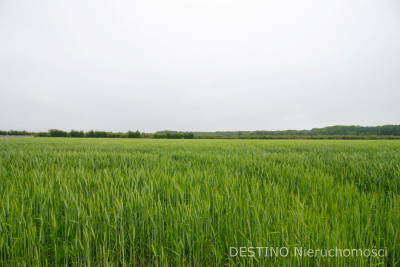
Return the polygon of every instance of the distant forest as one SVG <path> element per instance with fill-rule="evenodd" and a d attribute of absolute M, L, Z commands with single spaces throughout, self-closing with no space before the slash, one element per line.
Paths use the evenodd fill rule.
<path fill-rule="evenodd" d="M 193 132 L 195 136 L 224 136 L 229 137 L 233 136 L 236 137 L 247 136 L 251 137 L 264 136 L 333 136 L 337 135 L 368 136 L 400 136 L 400 125 L 384 125 L 382 126 L 330 126 L 322 128 L 314 128 L 310 130 L 294 130 L 272 131 L 256 130 L 258 131 L 227 131 L 205 132 Z M 182 133 L 175 131 L 158 131 L 157 134 L 174 133 Z"/>
<path fill-rule="evenodd" d="M 24 136 L 47 137 L 60 137 L 83 138 L 144 138 L 167 139 L 257 139 L 400 139 L 400 125 L 385 125 L 381 126 L 332 126 L 321 128 L 314 128 L 310 130 L 295 130 L 273 131 L 265 131 L 261 130 L 255 131 L 227 131 L 205 132 L 192 132 L 170 131 L 159 131 L 155 133 L 143 133 L 139 131 L 118 132 L 96 131 L 88 131 L 88 132 L 73 130 L 69 132 L 56 129 L 51 129 L 47 132 L 39 132 L 17 131 L 13 130 L 7 131 L 0 131 L 0 136 Z"/>

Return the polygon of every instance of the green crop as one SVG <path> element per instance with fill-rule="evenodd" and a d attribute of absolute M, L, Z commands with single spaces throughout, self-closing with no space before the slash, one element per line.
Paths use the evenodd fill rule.
<path fill-rule="evenodd" d="M 80 266 L 84 265 L 117 266 L 145 266 L 149 265 L 172 266 L 274 265 L 279 266 L 358 266 L 379 265 L 398 266 L 400 258 L 400 141 L 334 141 L 188 140 L 31 138 L 27 139 L 2 139 L 0 145 L 0 266 Z M 296 247 L 316 249 L 338 248 L 349 249 L 386 249 L 386 257 L 281 257 L 230 257 L 230 247 L 286 247 L 291 250 Z"/>

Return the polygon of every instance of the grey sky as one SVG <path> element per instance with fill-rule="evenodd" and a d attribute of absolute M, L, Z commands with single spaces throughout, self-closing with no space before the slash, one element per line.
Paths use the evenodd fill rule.
<path fill-rule="evenodd" d="M 34 1 L 0 0 L 0 129 L 44 131 L 50 128 L 118 131 L 137 130 L 152 132 L 158 130 L 251 130 L 304 129 L 334 125 L 375 125 L 400 123 L 400 2 L 396 0 L 268 1 L 201 0 L 85 1 Z"/>

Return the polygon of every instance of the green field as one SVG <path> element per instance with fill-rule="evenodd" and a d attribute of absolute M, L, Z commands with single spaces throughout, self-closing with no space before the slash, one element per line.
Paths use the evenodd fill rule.
<path fill-rule="evenodd" d="M 0 266 L 65 265 L 137 266 L 156 265 L 165 266 L 244 265 L 275 264 L 279 266 L 308 266 L 400 265 L 400 141 L 336 141 L 186 140 L 37 138 L 23 139 L 0 139 Z M 287 247 L 291 251 L 297 247 L 313 249 L 386 249 L 386 256 L 297 257 L 292 253 L 288 256 L 230 257 L 230 247 Z"/>

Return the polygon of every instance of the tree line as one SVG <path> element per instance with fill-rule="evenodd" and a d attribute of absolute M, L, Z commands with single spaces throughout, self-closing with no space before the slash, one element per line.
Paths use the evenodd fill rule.
<path fill-rule="evenodd" d="M 314 128 L 310 130 L 294 130 L 272 131 L 266 131 L 262 130 L 254 131 L 227 131 L 205 132 L 194 132 L 195 137 L 212 137 L 216 138 L 221 137 L 231 137 L 238 138 L 270 136 L 400 136 L 400 125 L 367 126 L 330 126 L 322 128 Z M 161 134 L 165 134 L 166 132 L 175 133 L 182 133 L 177 131 L 159 131 L 155 133 Z"/>
<path fill-rule="evenodd" d="M 92 130 L 87 132 L 80 130 L 72 130 L 69 132 L 57 129 L 51 129 L 47 132 L 38 132 L 18 131 L 14 130 L 6 131 L 0 131 L 0 136 L 24 136 L 47 137 L 61 137 L 84 138 L 145 138 L 168 139 L 194 139 L 194 134 L 190 132 L 178 133 L 167 133 L 161 134 L 145 133 L 138 131 L 118 132 L 96 131 Z"/>
<path fill-rule="evenodd" d="M 69 132 L 64 131 L 56 129 L 51 129 L 47 132 L 42 132 L 38 133 L 38 137 L 61 137 L 84 138 L 150 138 L 152 134 L 142 133 L 137 130 L 137 131 L 119 132 L 96 131 L 92 130 L 87 132 L 75 130 L 72 130 Z"/>
<path fill-rule="evenodd" d="M 80 130 L 72 130 L 69 132 L 56 129 L 51 129 L 46 132 L 39 132 L 17 131 L 13 130 L 7 131 L 0 131 L 0 135 L 17 136 L 53 137 L 89 138 L 144 138 L 167 139 L 257 139 L 400 139 L 400 125 L 384 125 L 382 126 L 332 126 L 321 128 L 314 128 L 310 130 L 296 130 L 274 131 L 235 131 L 199 132 L 160 131 L 154 133 L 143 133 L 139 131 L 118 132 L 96 131 L 92 130 L 87 132 Z"/>

